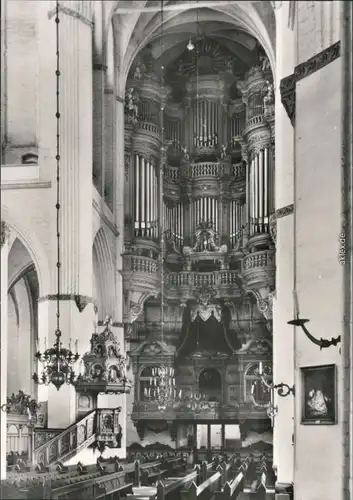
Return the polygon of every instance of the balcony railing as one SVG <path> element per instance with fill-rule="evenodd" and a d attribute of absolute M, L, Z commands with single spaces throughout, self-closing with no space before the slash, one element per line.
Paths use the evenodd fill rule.
<path fill-rule="evenodd" d="M 237 272 L 239 271 L 224 270 L 220 271 L 217 271 L 206 273 L 189 272 L 169 273 L 166 276 L 166 284 L 170 287 L 195 287 L 208 286 L 237 285 L 239 277 Z"/>
<path fill-rule="evenodd" d="M 235 177 L 235 180 L 245 178 L 246 172 L 246 167 L 243 162 L 231 165 L 230 168 L 227 164 L 219 162 L 204 162 L 186 165 L 182 168 L 170 166 L 165 166 L 164 173 L 165 178 L 175 181 L 179 180 L 182 172 L 183 176 L 189 178 L 212 177 L 220 178 L 229 173 L 231 177 Z"/>
<path fill-rule="evenodd" d="M 136 131 L 141 130 L 149 132 L 159 136 L 160 134 L 160 127 L 152 122 L 138 121 L 136 124 Z"/>
<path fill-rule="evenodd" d="M 184 175 L 189 178 L 206 177 L 221 177 L 224 173 L 225 167 L 223 164 L 216 162 L 203 162 L 189 165 L 184 167 Z"/>
<path fill-rule="evenodd" d="M 123 255 L 123 262 L 124 266 L 123 267 L 124 271 L 130 271 L 139 273 L 140 272 L 150 274 L 155 274 L 159 269 L 159 262 L 151 258 L 142 256 L 130 255 Z"/>
<path fill-rule="evenodd" d="M 249 254 L 244 258 L 242 265 L 244 274 L 253 271 L 257 270 L 263 268 L 261 269 L 275 268 L 275 250 L 266 250 L 264 251 L 260 251 Z"/>
<path fill-rule="evenodd" d="M 180 168 L 178 167 L 166 166 L 164 170 L 164 176 L 168 179 L 175 181 L 179 179 L 180 179 Z"/>
<path fill-rule="evenodd" d="M 245 133 L 250 129 L 255 126 L 260 125 L 264 123 L 264 115 L 262 114 L 261 114 L 254 116 L 247 120 L 244 132 Z"/>
<path fill-rule="evenodd" d="M 242 163 L 239 163 L 231 165 L 231 176 L 235 178 L 235 180 L 238 180 L 245 179 L 246 173 L 246 165 L 244 162 L 240 162 Z"/>

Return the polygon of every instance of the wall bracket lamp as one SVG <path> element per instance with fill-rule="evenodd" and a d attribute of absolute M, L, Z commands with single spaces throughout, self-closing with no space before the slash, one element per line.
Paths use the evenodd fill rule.
<path fill-rule="evenodd" d="M 268 389 L 270 391 L 277 390 L 277 394 L 281 397 L 286 397 L 292 393 L 295 397 L 295 386 L 293 385 L 292 387 L 287 384 L 284 383 L 274 384 L 271 382 L 269 383 L 266 379 L 263 372 L 263 365 L 261 361 L 259 364 L 259 374 L 261 381 L 262 385 Z"/>
<path fill-rule="evenodd" d="M 304 319 L 299 317 L 299 307 L 298 302 L 297 293 L 295 290 L 293 291 L 295 318 L 287 323 L 294 326 L 300 326 L 305 334 L 309 339 L 313 343 L 319 346 L 321 351 L 323 348 L 327 348 L 333 345 L 334 346 L 341 342 L 341 336 L 334 338 L 332 336 L 331 340 L 321 338 L 319 339 L 315 338 L 308 330 L 305 325 L 310 320 Z"/>

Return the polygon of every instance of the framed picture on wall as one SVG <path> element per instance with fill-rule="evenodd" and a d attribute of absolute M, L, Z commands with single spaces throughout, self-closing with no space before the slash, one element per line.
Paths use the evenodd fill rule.
<path fill-rule="evenodd" d="M 336 424 L 337 420 L 336 414 L 337 398 L 336 373 L 336 367 L 334 364 L 326 365 L 306 367 L 301 368 L 302 392 L 302 416 L 301 423 L 308 425 L 331 425 Z"/>

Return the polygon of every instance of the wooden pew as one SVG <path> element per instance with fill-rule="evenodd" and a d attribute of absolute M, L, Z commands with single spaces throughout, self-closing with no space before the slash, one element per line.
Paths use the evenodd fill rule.
<path fill-rule="evenodd" d="M 194 480 L 188 489 L 184 489 L 180 491 L 180 500 L 195 500 L 198 498 L 203 500 L 212 499 L 217 491 L 220 491 L 227 480 L 229 474 L 232 470 L 234 464 L 232 458 L 228 463 L 224 460 L 216 460 L 210 464 L 206 464 L 204 461 L 201 465 L 201 478 L 202 482 L 198 485 Z M 213 468 L 216 466 L 216 470 Z"/>
<path fill-rule="evenodd" d="M 84 500 L 104 497 L 109 494 L 118 493 L 126 495 L 127 492 L 131 491 L 136 464 L 128 464 L 126 470 L 122 470 L 118 460 L 105 461 L 103 467 L 101 461 L 97 461 L 94 470 L 84 472 L 84 468 L 81 464 L 77 464 L 77 474 L 74 476 L 70 475 L 66 477 L 62 476 L 48 480 L 46 486 L 41 485 L 42 493 L 40 495 L 40 487 L 32 485 L 29 498 L 37 499 L 41 498 L 73 500 L 80 499 Z M 149 464 L 144 464 L 140 467 L 151 467 L 161 463 L 159 462 Z M 45 488 L 48 490 L 47 497 L 43 496 Z"/>
<path fill-rule="evenodd" d="M 272 467 L 268 460 L 266 456 L 262 456 L 260 460 L 259 466 L 257 483 L 256 484 L 252 491 L 249 492 L 249 497 L 252 500 L 274 500 L 275 496 L 275 477 L 273 472 Z"/>
<path fill-rule="evenodd" d="M 200 465 L 196 465 L 193 471 L 183 477 L 169 477 L 162 481 L 158 481 L 155 487 L 133 487 L 133 494 L 127 495 L 127 499 L 132 500 L 155 500 L 153 499 L 164 500 L 167 498 L 174 500 L 179 497 L 180 490 L 187 487 L 194 481 L 199 484 L 201 477 L 201 469 Z"/>
<path fill-rule="evenodd" d="M 229 500 L 233 499 L 236 500 L 239 494 L 243 491 L 244 481 L 244 475 L 242 471 L 231 481 L 227 481 L 223 487 L 222 491 L 215 493 L 214 500 Z"/>
<path fill-rule="evenodd" d="M 211 500 L 213 497 L 215 492 L 221 488 L 221 472 L 217 471 L 211 476 L 207 479 L 198 486 L 195 482 L 192 482 L 190 486 L 187 490 L 181 490 L 180 495 L 180 500 L 207 500 Z"/>
<path fill-rule="evenodd" d="M 172 472 L 174 473 L 172 474 L 184 473 L 186 472 L 187 464 L 186 460 L 185 460 L 181 457 L 177 457 L 175 458 L 170 458 L 162 461 L 161 469 L 162 468 L 167 471 L 168 475 Z"/>
<path fill-rule="evenodd" d="M 189 490 L 181 492 L 181 500 L 198 500 L 218 499 L 220 500 L 233 498 L 236 499 L 237 495 L 243 490 L 244 478 L 244 471 L 247 470 L 248 465 L 248 461 L 244 461 L 241 467 L 236 472 L 235 467 L 239 463 L 237 457 L 233 457 L 227 462 L 221 461 L 217 468 L 217 471 L 205 480 L 197 487 L 195 483 L 190 486 Z M 229 482 L 230 476 L 236 473 L 235 478 L 230 481 Z"/>
<path fill-rule="evenodd" d="M 161 462 L 153 462 L 141 464 L 139 461 L 135 461 L 133 483 L 135 487 L 144 486 L 149 486 L 155 483 L 159 480 L 165 477 L 171 473 L 175 471 L 176 473 L 180 471 L 180 458 L 178 462 L 173 461 L 176 459 L 172 458 Z"/>
<path fill-rule="evenodd" d="M 80 465 L 64 466 L 61 462 L 50 468 L 43 469 L 43 467 L 39 466 L 40 472 L 22 472 L 20 476 L 14 474 L 5 480 L 1 482 L 2 491 L 6 493 L 5 498 L 34 498 L 32 499 L 44 498 L 43 494 L 44 488 L 43 484 L 46 484 L 50 491 L 60 488 L 64 488 L 69 489 L 78 482 L 89 481 L 91 482 L 103 476 L 108 476 L 116 472 L 122 472 L 122 466 L 117 457 L 112 457 L 108 459 L 102 459 L 100 456 L 96 464 L 85 466 Z M 125 473 L 132 482 L 134 471 L 134 464 L 127 464 Z M 148 463 L 141 466 L 141 467 L 153 465 Z M 51 498 L 50 493 L 48 498 Z"/>

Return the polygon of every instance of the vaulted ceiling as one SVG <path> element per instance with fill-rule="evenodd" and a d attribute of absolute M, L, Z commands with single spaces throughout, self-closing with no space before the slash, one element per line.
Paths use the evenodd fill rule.
<path fill-rule="evenodd" d="M 112 3 L 113 22 L 115 27 L 115 40 L 120 52 L 120 66 L 126 79 L 129 70 L 137 54 L 147 45 L 151 48 L 154 60 L 158 60 L 159 65 L 166 65 L 179 60 L 184 52 L 189 39 L 207 38 L 210 42 L 215 39 L 225 52 L 229 52 L 237 58 L 240 66 L 249 67 L 256 63 L 257 54 L 256 49 L 257 42 L 263 47 L 274 70 L 275 58 L 275 19 L 273 2 L 266 1 L 225 0 L 173 1 L 169 0 L 147 1 L 126 1 L 119 1 Z M 163 14 L 160 12 L 163 3 Z"/>

